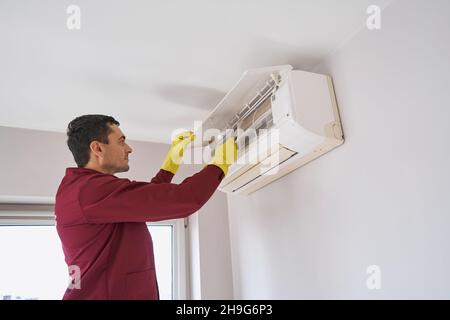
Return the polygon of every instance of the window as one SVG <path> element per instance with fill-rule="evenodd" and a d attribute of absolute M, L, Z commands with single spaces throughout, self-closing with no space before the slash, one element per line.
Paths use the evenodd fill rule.
<path fill-rule="evenodd" d="M 0 207 L 0 299 L 61 299 L 69 282 L 67 267 L 59 238 L 53 221 L 53 212 L 39 213 L 20 210 L 6 211 Z M 156 269 L 160 295 L 160 299 L 165 300 L 184 298 L 183 292 L 180 290 L 186 288 L 182 284 L 185 278 L 183 273 L 184 267 L 183 259 L 184 255 L 184 236 L 183 220 L 148 224 L 149 230 L 152 236 L 154 249 Z"/>
<path fill-rule="evenodd" d="M 60 241 L 54 226 L 0 226 L 0 253 L 2 257 L 2 262 L 0 265 L 0 294 L 5 299 L 61 299 L 68 284 L 68 279 L 67 266 L 65 263 Z"/>
<path fill-rule="evenodd" d="M 173 258 L 174 254 L 173 247 L 173 229 L 172 225 L 150 225 L 149 223 L 148 227 L 152 237 L 154 249 L 155 262 L 160 298 L 162 300 L 169 300 L 173 299 Z"/>

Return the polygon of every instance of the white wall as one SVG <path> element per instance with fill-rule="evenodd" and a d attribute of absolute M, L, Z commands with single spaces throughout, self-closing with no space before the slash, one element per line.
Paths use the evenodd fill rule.
<path fill-rule="evenodd" d="M 42 131 L 12 128 L 0 126 L 0 148 L 1 152 L 0 163 L 0 195 L 5 196 L 39 196 L 46 197 L 55 195 L 58 186 L 64 174 L 65 168 L 71 166 L 75 166 L 71 153 L 65 144 L 65 135 Z"/>
<path fill-rule="evenodd" d="M 203 208 L 199 210 L 199 232 L 203 241 L 200 241 L 200 269 L 202 273 L 201 281 L 202 299 L 233 299 L 233 281 L 232 277 L 231 256 L 228 214 L 227 198 L 225 194 L 217 191 L 214 195 Z"/>
<path fill-rule="evenodd" d="M 221 192 L 216 192 L 206 205 L 195 214 L 190 217 L 189 222 L 189 244 L 191 261 L 190 266 L 190 298 L 195 300 L 204 299 L 233 299 L 233 283 L 231 261 L 230 241 L 227 199 L 225 194 Z"/>
<path fill-rule="evenodd" d="M 382 29 L 377 31 L 362 30 L 325 60 L 315 71 L 332 75 L 342 119 L 346 141 L 344 145 L 248 197 L 234 196 L 228 197 L 235 298 L 251 299 L 306 298 L 450 298 L 450 155 L 448 137 L 450 113 L 450 62 L 450 1 L 397 0 L 382 12 Z M 366 286 L 366 267 L 377 264 L 381 269 L 381 290 L 368 290 Z"/>
<path fill-rule="evenodd" d="M 51 132 L 5 127 L 0 126 L 0 150 L 2 150 L 0 160 L 0 197 L 11 196 L 25 196 L 54 197 L 58 187 L 67 167 L 75 167 L 76 165 L 66 143 L 66 135 L 62 133 Z M 224 299 L 232 297 L 232 277 L 228 227 L 227 204 L 225 195 L 218 191 L 213 197 L 191 220 L 189 224 L 196 241 L 191 253 L 193 266 L 189 268 L 192 272 L 188 274 L 193 285 L 192 292 L 186 292 L 194 298 L 211 299 Z M 133 151 L 130 157 L 130 172 L 117 174 L 118 176 L 140 181 L 149 181 L 157 172 L 170 146 L 164 144 L 136 141 L 129 141 Z M 181 165 L 173 181 L 177 183 L 201 169 L 202 165 Z M 127 128 L 121 128 L 126 135 Z"/>

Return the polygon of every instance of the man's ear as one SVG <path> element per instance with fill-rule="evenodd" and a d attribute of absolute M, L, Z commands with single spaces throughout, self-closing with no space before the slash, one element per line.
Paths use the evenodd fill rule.
<path fill-rule="evenodd" d="M 99 157 L 103 157 L 103 153 L 104 149 L 101 143 L 97 141 L 92 141 L 90 144 L 90 150 L 91 150 L 93 154 L 97 155 Z"/>

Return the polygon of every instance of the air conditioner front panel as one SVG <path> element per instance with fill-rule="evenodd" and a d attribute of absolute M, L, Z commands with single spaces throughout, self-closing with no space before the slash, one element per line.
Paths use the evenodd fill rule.
<path fill-rule="evenodd" d="M 212 129 L 222 131 L 233 121 L 234 117 L 240 113 L 247 103 L 251 102 L 260 91 L 271 78 L 271 75 L 278 75 L 280 83 L 284 82 L 287 76 L 292 69 L 292 66 L 288 65 L 281 65 L 283 66 L 278 66 L 249 70 L 244 73 L 235 85 L 224 97 L 213 110 L 207 118 L 202 124 L 202 130 L 205 131 Z M 198 146 L 201 142 L 199 141 L 194 144 Z"/>

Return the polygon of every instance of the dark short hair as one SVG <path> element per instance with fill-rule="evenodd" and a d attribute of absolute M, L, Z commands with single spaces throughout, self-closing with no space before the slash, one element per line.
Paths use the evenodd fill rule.
<path fill-rule="evenodd" d="M 68 137 L 67 144 L 74 157 L 74 159 L 78 167 L 84 167 L 89 162 L 90 156 L 90 143 L 93 141 L 98 141 L 107 144 L 109 143 L 108 138 L 109 133 L 112 131 L 109 125 L 120 125 L 120 123 L 110 116 L 95 114 L 90 115 L 85 115 L 77 117 L 70 122 L 67 129 L 67 135 Z"/>

